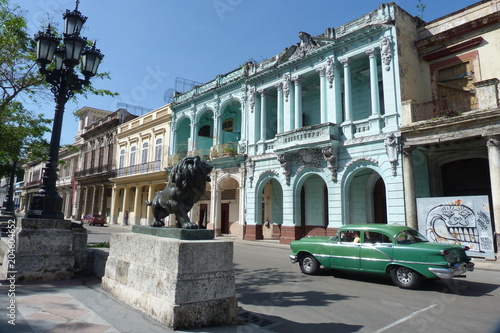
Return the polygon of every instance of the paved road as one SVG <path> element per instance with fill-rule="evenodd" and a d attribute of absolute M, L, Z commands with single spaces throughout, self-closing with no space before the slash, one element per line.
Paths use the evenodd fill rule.
<path fill-rule="evenodd" d="M 402 290 L 393 285 L 390 278 L 371 275 L 363 275 L 323 270 L 318 276 L 308 276 L 301 273 L 297 264 L 292 264 L 286 259 L 290 251 L 285 247 L 272 248 L 236 242 L 234 259 L 238 301 L 240 306 L 262 327 L 274 332 L 315 332 L 388 332 L 412 332 L 491 332 L 496 321 L 500 320 L 498 304 L 500 304 L 500 275 L 497 271 L 477 270 L 468 274 L 467 278 L 455 280 L 451 282 L 425 282 L 419 290 Z"/>
<path fill-rule="evenodd" d="M 234 241 L 234 263 L 237 297 L 241 313 L 255 326 L 271 332 L 312 332 L 316 333 L 329 332 L 364 332 L 377 333 L 450 332 L 459 333 L 481 332 L 492 333 L 496 322 L 500 320 L 498 304 L 500 304 L 500 274 L 496 271 L 478 269 L 468 274 L 467 278 L 435 282 L 425 281 L 419 290 L 402 290 L 393 285 L 389 277 L 348 273 L 329 270 L 323 270 L 319 275 L 309 276 L 302 274 L 297 264 L 291 264 L 288 258 L 289 250 L 288 246 L 258 242 Z M 115 226 L 103 227 L 87 227 L 89 235 L 89 243 L 107 241 L 111 232 L 130 232 L 130 227 Z M 252 332 L 251 326 L 247 325 L 242 332 Z"/>

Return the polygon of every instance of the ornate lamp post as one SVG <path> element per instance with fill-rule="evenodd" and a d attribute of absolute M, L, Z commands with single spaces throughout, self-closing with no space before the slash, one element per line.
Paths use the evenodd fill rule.
<path fill-rule="evenodd" d="M 74 11 L 66 10 L 63 16 L 64 22 L 63 45 L 59 46 L 61 39 L 56 37 L 52 32 L 49 25 L 46 31 L 37 33 L 34 38 L 37 43 L 37 61 L 40 66 L 40 72 L 44 75 L 47 82 L 52 85 L 51 90 L 54 94 L 56 105 L 48 159 L 43 170 L 41 189 L 33 195 L 26 217 L 31 218 L 58 219 L 65 219 L 62 210 L 62 199 L 59 195 L 56 188 L 58 159 L 59 155 L 60 141 L 65 103 L 77 91 L 90 84 L 90 78 L 96 74 L 99 64 L 103 56 L 94 43 L 92 47 L 86 46 L 87 42 L 86 38 L 80 36 L 81 28 L 87 18 L 78 11 L 79 0 L 77 0 Z M 81 69 L 84 79 L 80 79 L 75 71 L 75 67 L 81 63 Z"/>

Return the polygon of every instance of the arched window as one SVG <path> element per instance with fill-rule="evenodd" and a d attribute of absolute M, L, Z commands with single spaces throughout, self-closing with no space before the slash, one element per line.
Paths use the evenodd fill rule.
<path fill-rule="evenodd" d="M 136 164 L 136 154 L 137 148 L 136 146 L 132 146 L 131 148 L 130 157 L 129 166 L 132 166 Z"/>
<path fill-rule="evenodd" d="M 103 140 L 100 145 L 99 152 L 99 157 L 98 166 L 102 166 L 104 163 L 104 157 L 105 145 L 104 140 Z"/>
<path fill-rule="evenodd" d="M 96 155 L 95 157 L 96 151 L 96 146 L 95 142 L 92 146 L 91 154 L 90 167 L 91 168 L 93 168 L 95 165 L 95 161 Z"/>
<path fill-rule="evenodd" d="M 125 164 L 125 149 L 121 149 L 120 152 L 119 163 L 119 167 L 120 169 L 124 168 Z"/>
<path fill-rule="evenodd" d="M 155 161 L 161 161 L 162 159 L 162 138 L 158 138 L 156 141 L 155 146 Z"/>
<path fill-rule="evenodd" d="M 148 142 L 144 142 L 142 146 L 142 161 L 141 159 L 142 164 L 146 164 L 148 161 L 149 144 Z"/>

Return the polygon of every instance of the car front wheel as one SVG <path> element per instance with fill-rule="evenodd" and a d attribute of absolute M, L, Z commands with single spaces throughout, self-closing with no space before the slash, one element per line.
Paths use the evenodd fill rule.
<path fill-rule="evenodd" d="M 414 289 L 418 287 L 422 279 L 421 275 L 413 270 L 403 266 L 399 266 L 391 269 L 390 274 L 391 272 L 391 277 L 394 284 L 401 288 L 406 289 Z"/>
<path fill-rule="evenodd" d="M 312 255 L 308 254 L 301 258 L 300 263 L 300 267 L 302 272 L 306 274 L 316 274 L 319 269 L 319 262 Z"/>

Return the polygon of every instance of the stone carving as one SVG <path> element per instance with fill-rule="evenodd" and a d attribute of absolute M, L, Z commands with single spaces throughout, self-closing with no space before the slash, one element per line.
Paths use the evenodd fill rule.
<path fill-rule="evenodd" d="M 255 89 L 252 87 L 251 87 L 248 92 L 248 98 L 250 107 L 250 111 L 253 113 L 255 106 Z"/>
<path fill-rule="evenodd" d="M 280 164 L 283 169 L 283 175 L 285 175 L 286 179 L 286 184 L 289 185 L 290 185 L 290 167 L 288 163 L 288 159 L 286 155 L 282 154 L 278 154 L 277 158 Z"/>
<path fill-rule="evenodd" d="M 322 151 L 324 157 L 327 163 L 327 168 L 331 171 L 332 175 L 332 181 L 337 182 L 338 158 L 337 160 L 337 150 L 336 148 L 328 147 L 324 147 Z"/>
<path fill-rule="evenodd" d="M 285 74 L 283 77 L 283 90 L 285 98 L 285 101 L 288 102 L 288 100 L 290 92 L 290 76 L 289 74 Z"/>
<path fill-rule="evenodd" d="M 254 173 L 255 163 L 250 156 L 249 158 L 248 156 L 247 161 L 247 170 L 248 176 L 250 183 L 250 187 L 251 189 L 252 185 L 254 177 Z"/>
<path fill-rule="evenodd" d="M 322 161 L 323 157 L 319 149 L 301 149 L 297 155 L 297 163 L 298 167 L 296 173 L 298 174 L 307 167 L 314 167 L 322 171 Z"/>
<path fill-rule="evenodd" d="M 392 57 L 391 44 L 389 37 L 385 36 L 384 36 L 381 41 L 381 57 L 383 63 L 384 63 L 386 71 L 390 70 L 390 65 Z"/>
<path fill-rule="evenodd" d="M 326 60 L 326 77 L 329 84 L 329 88 L 333 88 L 334 70 L 334 66 L 333 57 L 328 57 Z"/>
<path fill-rule="evenodd" d="M 299 32 L 300 43 L 299 44 L 296 51 L 295 52 L 290 59 L 291 60 L 299 58 L 303 58 L 308 52 L 317 48 L 318 46 L 317 44 L 311 36 L 310 34 L 303 32 Z"/>
<path fill-rule="evenodd" d="M 193 157 L 185 157 L 173 167 L 169 176 L 168 183 L 164 190 L 157 192 L 151 202 L 145 201 L 146 205 L 152 207 L 153 213 L 155 220 L 151 227 L 161 227 L 165 225 L 163 219 L 171 214 L 176 214 L 177 228 L 193 229 L 197 229 L 197 225 L 190 220 L 187 214 L 191 209 L 194 203 L 198 202 L 205 191 L 206 183 L 211 181 L 209 175 L 213 167 L 201 160 L 198 155 Z"/>
<path fill-rule="evenodd" d="M 385 140 L 385 145 L 388 158 L 389 162 L 391 163 L 392 175 L 395 176 L 397 175 L 396 168 L 397 163 L 398 159 L 398 141 L 395 135 L 391 132 L 391 133 L 387 134 Z"/>

